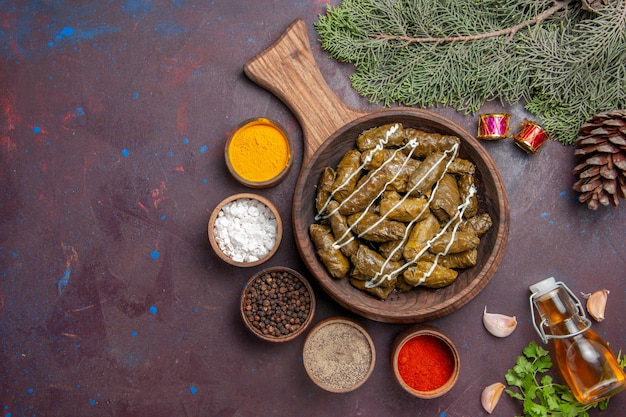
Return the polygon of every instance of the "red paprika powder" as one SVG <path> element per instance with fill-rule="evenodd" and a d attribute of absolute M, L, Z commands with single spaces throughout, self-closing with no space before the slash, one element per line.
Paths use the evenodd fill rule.
<path fill-rule="evenodd" d="M 407 341 L 402 347 L 398 355 L 398 371 L 404 382 L 412 388 L 418 391 L 432 391 L 442 386 L 449 380 L 453 373 L 454 369 L 454 358 L 452 352 L 445 342 L 431 335 L 419 335 Z"/>

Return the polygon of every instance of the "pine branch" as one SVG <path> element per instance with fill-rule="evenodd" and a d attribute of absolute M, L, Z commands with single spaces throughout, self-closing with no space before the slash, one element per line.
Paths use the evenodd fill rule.
<path fill-rule="evenodd" d="M 512 37 L 521 29 L 540 23 L 566 7 L 570 0 L 563 1 L 555 1 L 553 6 L 535 17 L 507 28 L 502 29 L 489 32 L 472 35 L 453 36 L 441 37 L 424 37 L 418 38 L 406 36 L 392 35 L 388 35 L 380 33 L 371 35 L 374 39 L 394 40 L 402 41 L 408 43 L 431 43 L 472 41 L 495 37 L 506 36 Z"/>
<path fill-rule="evenodd" d="M 421 107 L 450 106 L 467 113 L 476 113 L 486 101 L 498 99 L 504 104 L 525 103 L 527 110 L 539 118 L 551 137 L 565 144 L 574 142 L 579 127 L 588 117 L 603 111 L 626 108 L 626 0 L 613 0 L 592 11 L 584 10 L 580 1 L 526 0 L 344 0 L 340 6 L 327 6 L 327 15 L 321 15 L 315 25 L 323 48 L 336 60 L 355 64 L 355 71 L 350 77 L 353 88 L 372 102 L 388 106 L 396 104 Z"/>

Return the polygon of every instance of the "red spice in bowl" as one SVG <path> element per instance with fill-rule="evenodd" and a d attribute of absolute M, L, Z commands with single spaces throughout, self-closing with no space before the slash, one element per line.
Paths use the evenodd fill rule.
<path fill-rule="evenodd" d="M 459 371 L 459 355 L 451 340 L 440 332 L 431 328 L 415 327 L 403 332 L 395 339 L 392 351 L 392 367 L 397 381 L 406 391 L 420 398 L 436 398 L 448 392 L 455 385 Z"/>

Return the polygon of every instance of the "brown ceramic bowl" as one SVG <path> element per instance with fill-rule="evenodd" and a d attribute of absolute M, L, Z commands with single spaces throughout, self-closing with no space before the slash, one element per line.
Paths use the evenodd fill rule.
<path fill-rule="evenodd" d="M 220 259 L 232 265 L 242 267 L 252 267 L 261 264 L 271 258 L 277 250 L 282 240 L 283 229 L 281 217 L 275 205 L 266 198 L 256 194 L 248 193 L 239 193 L 231 196 L 221 201 L 214 209 L 209 219 L 208 226 L 208 235 L 211 246 Z M 225 206 L 240 199 L 243 200 L 247 199 L 254 200 L 261 203 L 268 208 L 273 215 L 276 221 L 276 237 L 274 247 L 264 255 L 256 259 L 243 260 L 235 259 L 221 249 L 220 244 L 221 239 L 217 238 L 215 232 L 216 222 Z"/>
<path fill-rule="evenodd" d="M 247 328 L 254 334 L 264 340 L 272 342 L 284 342 L 292 340 L 302 334 L 312 321 L 315 310 L 315 299 L 314 292 L 306 278 L 296 271 L 287 267 L 278 266 L 265 269 L 252 276 L 245 286 L 241 296 L 240 307 L 241 316 Z M 258 315 L 262 311 L 267 323 Z M 268 296 L 262 294 L 264 290 L 268 290 Z"/>
<path fill-rule="evenodd" d="M 376 321 L 396 323 L 417 323 L 444 316 L 463 306 L 478 294 L 489 282 L 496 270 L 503 255 L 508 233 L 509 221 L 508 199 L 501 176 L 495 164 L 480 143 L 464 130 L 449 120 L 431 113 L 407 109 L 389 109 L 366 116 L 346 125 L 328 138 L 317 150 L 302 170 L 295 188 L 292 218 L 297 245 L 304 262 L 325 291 L 340 304 L 351 311 Z M 443 288 L 433 289 L 419 287 L 409 292 L 394 292 L 385 301 L 381 301 L 366 293 L 353 287 L 347 279 L 337 280 L 330 275 L 317 255 L 309 234 L 309 226 L 315 222 L 316 187 L 324 167 L 336 167 L 339 161 L 348 150 L 354 148 L 357 136 L 365 130 L 393 122 L 402 123 L 405 128 L 412 127 L 426 131 L 458 136 L 461 140 L 459 157 L 472 161 L 476 165 L 475 182 L 478 189 L 479 209 L 481 213 L 489 213 L 493 222 L 491 229 L 482 237 L 478 249 L 477 266 L 461 270 L 455 282 Z"/>
<path fill-rule="evenodd" d="M 437 398 L 450 391 L 457 381 L 460 368 L 460 360 L 458 350 L 450 339 L 437 329 L 419 326 L 410 328 L 400 333 L 394 340 L 391 351 L 391 365 L 395 379 L 404 390 L 417 397 L 425 399 Z M 433 373 L 435 369 L 446 370 L 436 377 L 426 378 L 419 378 L 425 373 Z M 404 372 L 406 375 L 411 374 L 415 375 L 414 387 L 400 375 Z M 416 347 L 409 351 L 407 343 L 416 343 Z M 409 361 L 415 361 L 415 366 L 408 366 Z M 400 368 L 404 366 L 406 370 L 401 373 Z M 403 352 L 405 345 L 408 349 Z"/>
<path fill-rule="evenodd" d="M 231 174 L 238 182 L 251 188 L 268 188 L 276 185 L 283 180 L 288 173 L 292 162 L 291 147 L 291 143 L 289 138 L 285 131 L 279 123 L 268 118 L 260 117 L 246 120 L 240 124 L 228 139 L 225 144 L 225 161 L 228 169 Z M 240 167 L 231 159 L 231 155 L 234 151 L 232 147 L 237 145 L 234 141 L 235 137 L 248 129 L 253 129 L 259 126 L 263 126 L 272 130 L 277 138 L 282 138 L 276 145 L 276 152 L 286 148 L 286 152 L 284 160 L 279 166 L 273 167 L 269 177 L 257 180 L 245 176 L 242 172 L 245 166 Z M 256 143 L 247 143 L 246 146 L 251 147 L 250 151 L 254 152 L 254 146 L 264 146 L 260 145 Z"/>
<path fill-rule="evenodd" d="M 304 344 L 303 353 L 303 363 L 307 374 L 316 385 L 327 391 L 335 393 L 343 393 L 355 390 L 364 384 L 371 374 L 375 366 L 375 346 L 368 332 L 356 322 L 347 318 L 333 317 L 319 322 L 308 334 Z"/>

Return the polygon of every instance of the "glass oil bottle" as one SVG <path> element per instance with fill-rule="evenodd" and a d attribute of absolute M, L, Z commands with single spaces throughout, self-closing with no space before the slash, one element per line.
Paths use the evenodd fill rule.
<path fill-rule="evenodd" d="M 545 344 L 551 339 L 555 357 L 555 361 L 565 381 L 578 401 L 583 404 L 591 404 L 607 398 L 626 388 L 626 377 L 622 368 L 606 342 L 591 329 L 591 322 L 586 316 L 581 303 L 569 289 L 562 282 L 558 282 L 553 278 L 548 278 L 531 286 L 530 307 L 535 328 Z M 535 309 L 539 314 L 540 323 L 535 317 Z"/>

